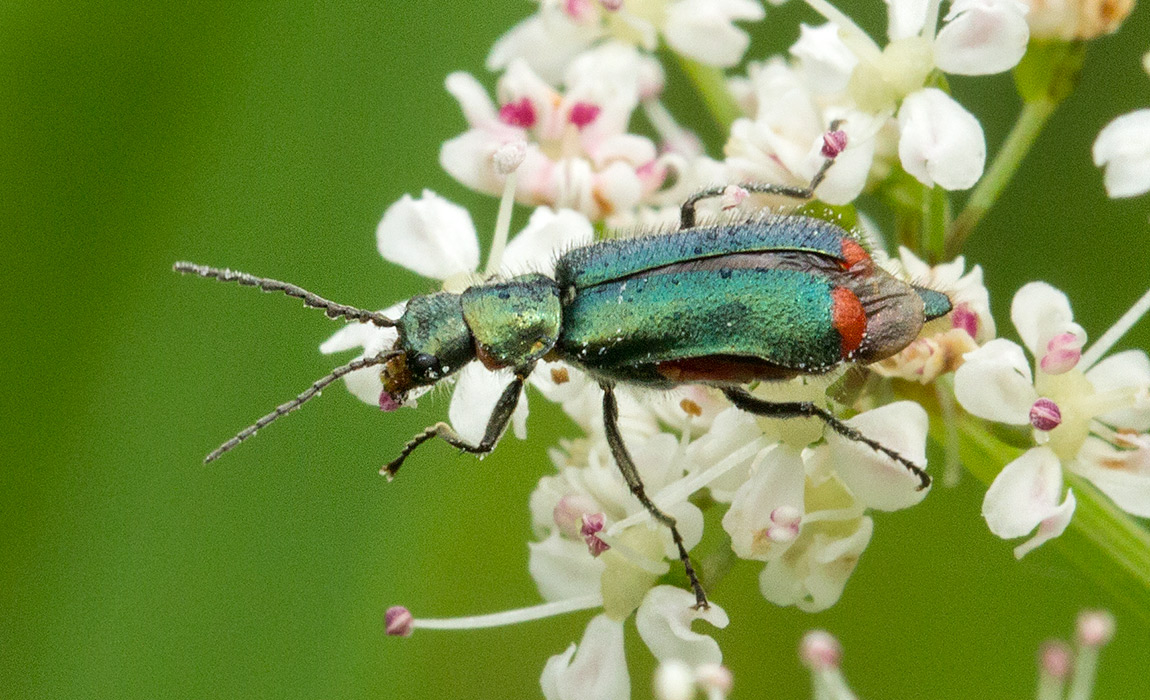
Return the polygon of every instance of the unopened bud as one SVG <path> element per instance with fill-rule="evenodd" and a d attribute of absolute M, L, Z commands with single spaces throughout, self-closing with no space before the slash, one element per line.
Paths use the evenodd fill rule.
<path fill-rule="evenodd" d="M 671 659 L 660 664 L 656 670 L 653 683 L 653 692 L 657 700 L 690 700 L 695 697 L 695 683 L 694 675 L 690 667 L 682 661 L 675 659 Z"/>
<path fill-rule="evenodd" d="M 1060 681 L 1068 678 L 1070 674 L 1073 660 L 1070 648 L 1066 643 L 1060 640 L 1050 640 L 1042 645 L 1039 652 L 1039 665 L 1042 672 Z"/>
<path fill-rule="evenodd" d="M 729 695 L 733 686 L 733 675 L 728 668 L 719 664 L 708 663 L 701 665 L 695 669 L 697 683 L 705 690 L 714 690 L 723 696 Z"/>
<path fill-rule="evenodd" d="M 1115 630 L 1115 620 L 1112 614 L 1105 610 L 1083 611 L 1079 616 L 1077 622 L 1077 637 L 1080 644 L 1091 647 L 1102 647 L 1112 640 Z"/>
<path fill-rule="evenodd" d="M 522 163 L 526 157 L 527 149 L 527 145 L 524 141 L 516 140 L 505 144 L 495 151 L 493 155 L 493 163 L 496 173 L 503 175 L 507 175 L 515 171 Z"/>
<path fill-rule="evenodd" d="M 800 647 L 800 657 L 804 664 L 813 670 L 826 670 L 838 668 L 841 662 L 842 650 L 841 645 L 835 637 L 823 630 L 812 630 L 804 635 Z"/>
<path fill-rule="evenodd" d="M 385 630 L 387 635 L 392 636 L 410 636 L 413 630 L 414 624 L 414 618 L 408 609 L 402 606 L 393 606 L 388 608 L 385 614 Z"/>
<path fill-rule="evenodd" d="M 725 188 L 720 200 L 721 207 L 724 211 L 732 209 L 740 205 L 749 196 L 749 192 L 745 188 L 735 185 L 730 185 Z"/>
<path fill-rule="evenodd" d="M 1136 0 L 1067 0 L 1063 2 L 1048 2 L 1044 0 L 1024 0 L 1030 9 L 1027 18 L 1032 39 L 1060 39 L 1066 41 L 1094 39 L 1115 32 L 1131 12 Z"/>

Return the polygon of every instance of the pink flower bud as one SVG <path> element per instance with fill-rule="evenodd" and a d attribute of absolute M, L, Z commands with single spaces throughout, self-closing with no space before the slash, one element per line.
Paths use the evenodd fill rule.
<path fill-rule="evenodd" d="M 391 412 L 397 410 L 402 404 L 394 398 L 390 393 L 385 390 L 382 390 L 379 399 L 379 406 L 382 412 Z"/>
<path fill-rule="evenodd" d="M 1060 410 L 1057 404 L 1053 401 L 1047 398 L 1039 398 L 1035 402 L 1030 410 L 1029 416 L 1030 422 L 1034 428 L 1043 431 L 1050 431 L 1059 426 L 1062 419 Z"/>
<path fill-rule="evenodd" d="M 1077 638 L 1081 645 L 1095 648 L 1104 646 L 1112 640 L 1115 630 L 1115 620 L 1112 614 L 1104 610 L 1092 610 L 1080 613 L 1077 622 Z"/>
<path fill-rule="evenodd" d="M 1068 678 L 1072 667 L 1072 655 L 1069 646 L 1060 640 L 1050 640 L 1042 645 L 1039 652 L 1039 665 L 1042 672 L 1058 680 L 1064 680 Z"/>
<path fill-rule="evenodd" d="M 1040 361 L 1040 367 L 1045 373 L 1053 375 L 1061 374 L 1068 371 L 1077 365 L 1081 357 L 1082 340 L 1073 333 L 1062 333 L 1051 339 L 1047 346 L 1047 352 Z"/>
<path fill-rule="evenodd" d="M 385 630 L 387 635 L 392 636 L 410 636 L 413 630 L 414 624 L 414 618 L 408 609 L 402 606 L 393 606 L 388 608 L 385 614 Z"/>
<path fill-rule="evenodd" d="M 597 511 L 597 505 L 591 497 L 585 494 L 576 492 L 567 494 L 560 498 L 553 510 L 553 519 L 560 532 L 571 539 L 582 537 L 583 517 L 587 514 Z"/>
<path fill-rule="evenodd" d="M 733 675 L 728 668 L 719 664 L 708 663 L 698 666 L 695 670 L 696 680 L 699 686 L 706 690 L 715 690 L 723 696 L 729 695 L 733 686 Z"/>
<path fill-rule="evenodd" d="M 841 661 L 842 651 L 841 645 L 835 637 L 823 630 L 813 630 L 804 635 L 800 647 L 800 657 L 804 664 L 814 671 L 835 669 L 839 667 Z"/>

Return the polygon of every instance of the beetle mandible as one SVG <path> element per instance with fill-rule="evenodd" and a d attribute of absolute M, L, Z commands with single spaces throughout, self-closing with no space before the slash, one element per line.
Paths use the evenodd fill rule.
<path fill-rule="evenodd" d="M 811 402 L 771 402 L 753 396 L 743 385 L 828 372 L 844 362 L 872 363 L 894 355 L 916 338 L 925 322 L 950 312 L 952 303 L 944 293 L 902 282 L 878 266 L 855 238 L 833 223 L 801 215 L 764 216 L 736 223 L 696 225 L 696 204 L 725 192 L 717 186 L 693 194 L 681 207 L 681 228 L 673 233 L 607 240 L 571 250 L 558 260 L 554 277 L 532 274 L 474 285 L 458 294 L 441 292 L 411 298 L 399 319 L 329 301 L 292 284 L 233 271 L 177 262 L 174 270 L 288 294 L 332 317 L 398 328 L 398 339 L 391 350 L 342 365 L 207 455 L 210 462 L 315 396 L 330 383 L 359 368 L 382 365 L 381 408 L 399 407 L 412 389 L 436 384 L 476 359 L 490 370 L 510 368 L 514 376 L 496 403 L 479 444 L 470 444 L 442 421 L 415 435 L 383 470 L 391 478 L 415 449 L 435 436 L 464 451 L 480 455 L 491 451 L 508 425 L 528 375 L 542 359 L 566 361 L 597 380 L 602 390 L 605 432 L 612 454 L 631 492 L 655 520 L 669 528 L 700 608 L 708 603 L 675 522 L 650 499 L 620 433 L 615 385 L 626 384 L 662 389 L 698 382 L 718 387 L 735 406 L 757 415 L 779 418 L 816 417 L 837 433 L 887 455 L 918 477 L 923 490 L 931 480 L 920 467 L 850 427 L 823 408 Z M 754 183 L 742 185 L 747 191 L 809 200 L 835 159 L 832 151 L 806 188 Z"/>

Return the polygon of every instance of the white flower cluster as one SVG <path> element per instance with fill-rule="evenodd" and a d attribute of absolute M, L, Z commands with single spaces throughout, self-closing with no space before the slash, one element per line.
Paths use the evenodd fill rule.
<path fill-rule="evenodd" d="M 889 0 L 888 42 L 881 46 L 827 0 L 806 0 L 828 23 L 802 29 L 788 54 L 750 63 L 746 75 L 721 84 L 745 113 L 731 124 L 723 161 L 708 159 L 696 137 L 663 106 L 664 71 L 652 53 L 659 43 L 705 66 L 730 67 L 742 60 L 749 38 L 735 23 L 764 17 L 756 0 L 539 0 L 539 11 L 498 39 L 487 66 L 499 72 L 494 97 L 468 72 L 448 75 L 445 86 L 460 104 L 468 129 L 443 144 L 439 163 L 461 185 L 503 198 L 488 263 L 480 270 L 478 237 L 468 211 L 429 191 L 393 203 L 376 229 L 380 255 L 456 292 L 488 279 L 530 272 L 552 273 L 557 254 L 594 240 L 596 225 L 677 222 L 679 202 L 699 187 L 748 181 L 801 187 L 813 182 L 831 149 L 838 157 L 813 194 L 830 205 L 851 204 L 865 189 L 901 181 L 949 191 L 970 188 L 982 178 L 987 148 L 979 121 L 945 92 L 945 75 L 990 75 L 1014 68 L 1025 52 L 1038 5 L 1011 0 L 954 0 L 941 20 L 939 0 Z M 1037 362 L 1033 374 L 1019 346 L 996 337 L 980 266 L 967 269 L 962 257 L 933 267 L 904 247 L 896 260 L 875 249 L 873 258 L 898 277 L 948 294 L 954 311 L 929 323 L 908 348 L 870 368 L 879 376 L 926 384 L 956 370 L 955 397 L 968 412 L 984 418 L 1033 427 L 1036 446 L 1006 467 L 987 493 L 983 512 L 993 532 L 1007 538 L 1038 532 L 1015 550 L 1019 557 L 1065 529 L 1075 506 L 1073 492 L 1062 498 L 1062 469 L 1082 475 L 1131 513 L 1150 517 L 1150 363 L 1143 352 L 1100 358 L 1150 304 L 1150 294 L 1088 353 L 1064 295 L 1043 284 L 1028 285 L 1016 296 L 1011 319 Z M 722 510 L 720 544 L 729 558 L 760 562 L 759 591 L 771 603 L 819 612 L 838 601 L 874 531 L 870 512 L 906 509 L 926 497 L 919 478 L 880 450 L 838 434 L 816 418 L 758 418 L 731 406 L 719 391 L 697 385 L 653 396 L 619 386 L 620 430 L 651 500 L 676 520 L 688 552 L 705 538 L 701 502 Z M 668 529 L 653 521 L 616 466 L 603 424 L 601 387 L 574 367 L 541 360 L 527 383 L 547 400 L 558 403 L 584 432 L 549 451 L 555 472 L 541 479 L 530 500 L 533 532 L 528 568 L 545 603 L 528 609 L 455 620 L 424 620 L 397 606 L 387 613 L 388 633 L 408 634 L 415 628 L 484 627 L 579 610 L 597 610 L 580 641 L 546 661 L 540 682 L 547 698 L 630 697 L 622 622 L 634 614 L 639 634 L 662 666 L 655 685 L 665 697 L 726 697 L 732 683 L 716 641 L 690 628 L 697 618 L 725 628 L 729 616 L 717 605 L 695 610 L 692 593 L 661 581 L 680 557 Z M 1150 110 L 1117 119 L 1100 134 L 1093 153 L 1113 197 L 1150 191 Z M 918 402 L 896 401 L 880 405 L 865 391 L 847 425 L 916 464 L 924 464 L 928 414 Z M 473 363 L 458 372 L 448 418 L 462 439 L 478 444 L 510 375 Z M 754 396 L 773 402 L 806 402 L 831 410 L 828 389 L 842 374 L 757 385 Z M 395 344 L 396 329 L 352 323 L 320 346 L 324 354 L 362 348 L 364 358 Z M 379 365 L 349 373 L 346 384 L 358 398 L 387 410 L 398 407 L 381 387 Z M 535 207 L 524 230 L 507 241 L 515 201 Z M 741 207 L 748 191 L 733 186 L 706 213 Z M 525 391 L 511 420 L 514 435 L 525 437 L 528 411 Z M 811 668 L 838 668 L 834 646 L 823 642 Z M 654 137 L 631 132 L 640 109 Z"/>

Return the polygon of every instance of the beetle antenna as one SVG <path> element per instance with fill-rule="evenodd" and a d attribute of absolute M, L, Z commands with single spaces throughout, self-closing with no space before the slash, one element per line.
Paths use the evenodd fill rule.
<path fill-rule="evenodd" d="M 370 322 L 381 327 L 393 327 L 397 322 L 379 313 L 336 303 L 323 298 L 296 285 L 268 278 L 262 278 L 243 272 L 200 265 L 181 261 L 173 265 L 174 270 L 183 273 L 188 273 L 225 282 L 235 282 L 242 285 L 256 287 L 266 292 L 281 292 L 287 295 L 301 299 L 305 306 L 322 309 L 329 318 L 346 318 L 353 321 Z"/>
<path fill-rule="evenodd" d="M 356 370 L 385 363 L 392 358 L 402 354 L 402 351 L 392 351 L 352 361 L 333 370 L 327 375 L 317 380 L 306 390 L 293 399 L 277 407 L 273 411 L 238 433 L 206 456 L 203 463 L 210 463 L 256 434 L 257 431 L 296 409 L 311 399 L 319 395 L 325 387 L 340 378 Z"/>

